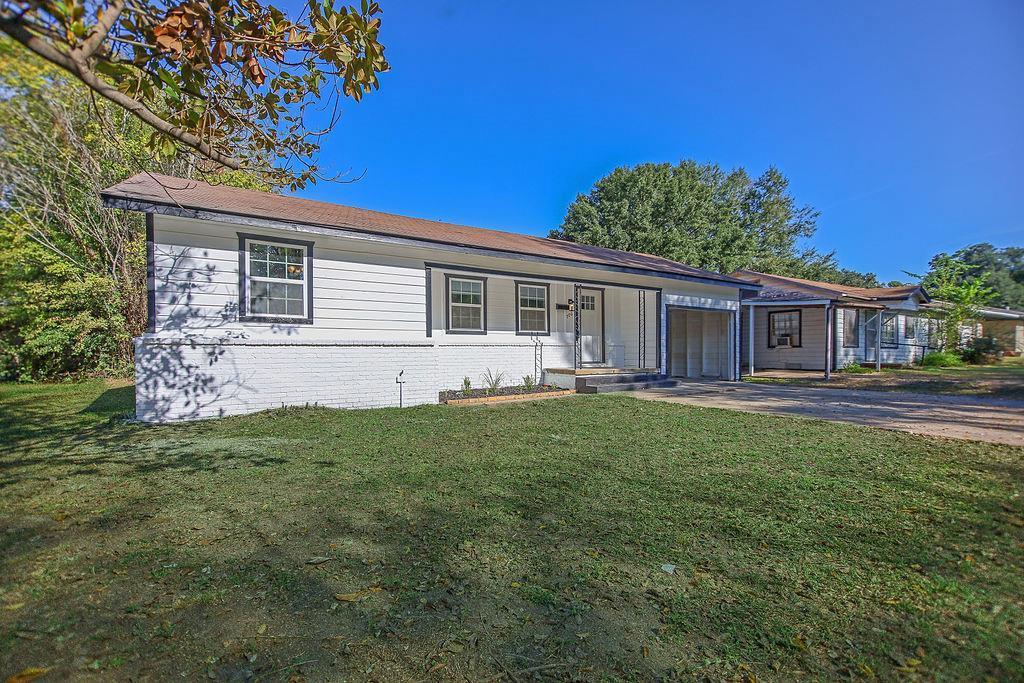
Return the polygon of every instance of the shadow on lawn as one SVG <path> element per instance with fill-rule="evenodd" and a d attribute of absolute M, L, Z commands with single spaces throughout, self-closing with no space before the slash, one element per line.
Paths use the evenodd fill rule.
<path fill-rule="evenodd" d="M 284 463 L 285 459 L 260 451 L 240 449 L 235 446 L 192 448 L 189 444 L 173 437 L 175 426 L 146 426 L 126 423 L 134 404 L 134 388 L 130 385 L 106 389 L 83 409 L 69 408 L 61 413 L 54 414 L 54 404 L 25 398 L 16 398 L 5 401 L 0 419 L 0 441 L 5 447 L 0 453 L 0 489 L 24 480 L 61 481 L 78 475 L 99 473 L 101 467 L 111 465 L 124 467 L 128 477 L 133 472 L 142 474 L 167 470 L 191 472 L 214 471 L 225 467 L 274 465 Z M 216 429 L 213 425 L 199 423 L 188 426 L 189 440 L 201 440 Z"/>

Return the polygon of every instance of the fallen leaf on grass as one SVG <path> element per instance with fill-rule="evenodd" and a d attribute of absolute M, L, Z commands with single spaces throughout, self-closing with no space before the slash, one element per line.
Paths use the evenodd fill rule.
<path fill-rule="evenodd" d="M 30 667 L 10 676 L 6 679 L 6 683 L 28 683 L 42 676 L 48 672 L 49 668 L 34 667 Z"/>
<path fill-rule="evenodd" d="M 3 606 L 5 610 L 12 611 L 22 608 L 26 604 L 23 602 L 19 602 Z"/>
<path fill-rule="evenodd" d="M 331 557 L 321 556 L 315 556 L 306 560 L 305 564 L 310 565 L 317 565 L 322 564 L 331 560 Z"/>
<path fill-rule="evenodd" d="M 378 593 L 382 590 L 379 586 L 372 586 L 367 589 L 350 593 L 343 593 L 335 594 L 335 599 L 342 602 L 355 602 L 371 594 Z"/>

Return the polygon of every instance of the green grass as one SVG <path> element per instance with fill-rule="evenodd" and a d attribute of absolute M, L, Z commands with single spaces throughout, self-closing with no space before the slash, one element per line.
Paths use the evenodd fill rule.
<path fill-rule="evenodd" d="M 843 425 L 601 396 L 466 408 L 431 406 L 402 410 L 287 409 L 240 418 L 158 427 L 125 424 L 120 416 L 131 411 L 131 390 L 96 383 L 0 387 L 0 675 L 47 666 L 54 681 L 65 677 L 226 679 L 251 673 L 265 680 L 286 680 L 296 672 L 323 679 L 529 679 L 531 669 L 558 679 L 743 678 L 1024 679 L 1024 449 L 926 438 Z"/>

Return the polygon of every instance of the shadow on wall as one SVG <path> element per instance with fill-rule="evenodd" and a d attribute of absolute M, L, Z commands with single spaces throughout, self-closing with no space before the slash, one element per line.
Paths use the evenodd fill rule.
<path fill-rule="evenodd" d="M 147 423 L 224 416 L 225 408 L 210 409 L 237 398 L 244 392 L 254 391 L 246 382 L 247 376 L 229 351 L 229 347 L 248 338 L 247 332 L 237 329 L 239 305 L 231 300 L 218 309 L 196 303 L 197 295 L 216 289 L 216 266 L 206 263 L 198 266 L 181 262 L 193 257 L 187 252 L 174 255 L 157 283 L 157 289 L 162 295 L 156 327 L 162 333 L 173 333 L 166 338 L 148 335 L 136 340 L 135 352 L 136 394 L 136 416 Z M 275 324 L 270 329 L 275 334 L 290 336 L 297 333 L 296 326 Z"/>

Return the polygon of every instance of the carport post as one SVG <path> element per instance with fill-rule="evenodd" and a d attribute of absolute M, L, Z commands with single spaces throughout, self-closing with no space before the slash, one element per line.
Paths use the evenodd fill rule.
<path fill-rule="evenodd" d="M 833 353 L 833 324 L 834 310 L 831 303 L 825 305 L 825 323 L 826 327 L 825 344 L 825 366 L 824 379 L 828 382 L 831 378 L 831 361 Z"/>
<path fill-rule="evenodd" d="M 748 305 L 749 311 L 749 331 L 748 335 L 749 343 L 749 367 L 748 372 L 749 376 L 753 376 L 755 371 L 754 364 L 754 358 L 755 354 L 754 347 L 755 332 L 754 330 L 755 308 L 752 304 Z"/>
<path fill-rule="evenodd" d="M 876 337 L 875 341 L 876 367 L 876 372 L 880 372 L 881 368 L 881 353 L 880 355 L 881 347 L 882 325 L 882 311 L 878 311 L 876 315 Z"/>

